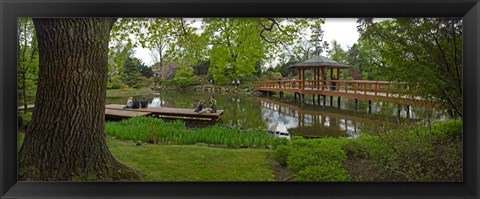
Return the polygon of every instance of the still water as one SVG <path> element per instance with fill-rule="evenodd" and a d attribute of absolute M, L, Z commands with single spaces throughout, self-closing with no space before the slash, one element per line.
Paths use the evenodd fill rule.
<path fill-rule="evenodd" d="M 259 128 L 282 132 L 287 132 L 291 135 L 298 135 L 306 137 L 356 137 L 362 133 L 374 133 L 380 129 L 384 131 L 389 129 L 396 128 L 396 124 L 389 121 L 406 121 L 419 120 L 428 117 L 437 120 L 442 120 L 446 119 L 446 115 L 443 111 L 434 110 L 418 107 L 410 107 L 407 111 L 406 106 L 400 106 L 393 104 L 374 103 L 372 106 L 372 113 L 368 112 L 368 103 L 360 100 L 356 110 L 354 101 L 345 99 L 341 99 L 340 108 L 338 108 L 336 98 L 333 101 L 333 106 L 330 106 L 330 98 L 327 97 L 326 106 L 314 104 L 312 99 L 306 98 L 306 103 L 302 103 L 296 102 L 292 96 L 287 96 L 281 100 L 275 97 L 255 97 L 236 94 L 230 94 L 208 93 L 165 91 L 158 94 L 145 96 L 133 96 L 139 100 L 144 97 L 150 102 L 149 106 L 156 107 L 195 108 L 196 103 L 201 99 L 208 101 L 213 98 L 217 101 L 218 109 L 224 110 L 222 117 L 222 125 L 235 126 L 245 129 L 255 129 Z M 129 97 L 107 97 L 107 104 L 125 104 Z"/>

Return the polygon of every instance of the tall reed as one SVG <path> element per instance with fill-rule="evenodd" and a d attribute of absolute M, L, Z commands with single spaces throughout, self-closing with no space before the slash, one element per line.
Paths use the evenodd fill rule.
<path fill-rule="evenodd" d="M 205 128 L 195 129 L 188 129 L 183 121 L 178 120 L 170 122 L 166 122 L 161 119 L 148 117 L 135 117 L 130 119 L 117 122 L 107 122 L 105 127 L 107 135 L 115 137 L 118 139 L 138 141 L 159 144 L 165 144 L 172 143 L 184 145 L 189 145 L 199 143 L 222 145 L 229 147 L 235 147 L 244 146 L 254 148 L 264 147 L 271 144 L 272 138 L 265 130 L 259 130 L 245 131 L 238 128 L 230 128 L 217 125 Z"/>

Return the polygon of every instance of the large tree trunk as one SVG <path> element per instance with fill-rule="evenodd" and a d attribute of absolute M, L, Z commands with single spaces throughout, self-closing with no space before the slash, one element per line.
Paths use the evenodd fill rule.
<path fill-rule="evenodd" d="M 107 148 L 104 126 L 106 87 L 108 70 L 107 65 L 109 34 L 115 20 L 107 18 L 80 18 L 70 19 L 51 18 L 47 19 L 33 19 L 38 39 L 40 61 L 38 87 L 32 119 L 26 131 L 23 145 L 19 154 L 19 180 L 52 181 L 67 181 L 100 180 L 106 181 L 117 180 L 132 180 L 140 178 L 138 173 L 116 161 Z"/>

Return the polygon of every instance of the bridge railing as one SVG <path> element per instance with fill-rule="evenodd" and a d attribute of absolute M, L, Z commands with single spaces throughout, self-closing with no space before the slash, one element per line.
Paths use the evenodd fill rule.
<path fill-rule="evenodd" d="M 410 88 L 408 82 L 398 82 L 380 81 L 358 80 L 326 80 L 322 81 L 318 80 L 307 80 L 303 82 L 299 80 L 272 80 L 268 81 L 258 81 L 254 83 L 257 88 L 274 88 L 280 90 L 294 89 L 303 90 L 318 90 L 334 92 L 341 92 L 357 94 L 372 95 L 384 95 L 387 97 L 394 95 L 399 97 L 404 96 L 414 96 L 413 89 Z"/>

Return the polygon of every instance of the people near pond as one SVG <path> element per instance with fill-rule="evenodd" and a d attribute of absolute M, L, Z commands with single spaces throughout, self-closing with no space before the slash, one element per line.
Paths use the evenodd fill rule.
<path fill-rule="evenodd" d="M 140 102 L 140 107 L 143 108 L 147 108 L 148 106 L 148 102 L 144 96 Z"/>
<path fill-rule="evenodd" d="M 204 101 L 202 98 L 197 104 L 195 110 L 193 111 L 199 113 L 204 110 Z"/>
<path fill-rule="evenodd" d="M 240 84 L 240 80 L 237 79 L 236 82 L 236 86 L 239 86 Z"/>
<path fill-rule="evenodd" d="M 281 82 L 282 78 L 280 78 L 282 77 L 278 78 L 277 83 L 278 83 L 278 87 L 281 88 Z"/>
<path fill-rule="evenodd" d="M 337 84 L 336 80 L 338 80 L 338 78 L 337 78 L 334 76 L 330 79 L 334 81 L 331 82 L 331 90 L 334 91 L 336 90 L 336 86 Z"/>
<path fill-rule="evenodd" d="M 211 99 L 211 106 L 209 110 L 208 111 L 212 113 L 216 113 L 217 111 L 217 103 L 215 99 Z"/>
<path fill-rule="evenodd" d="M 293 77 L 292 82 L 293 88 L 296 88 L 296 79 L 294 78 Z"/>
<path fill-rule="evenodd" d="M 236 85 L 236 81 L 234 80 L 232 80 L 232 86 L 235 86 Z"/>
<path fill-rule="evenodd" d="M 136 109 L 140 108 L 140 104 L 138 100 L 135 98 L 133 100 L 132 107 L 130 108 L 135 109 Z"/>
<path fill-rule="evenodd" d="M 206 102 L 202 99 L 198 102 L 198 103 L 194 111 L 194 112 L 201 113 L 209 112 L 212 113 L 216 113 L 217 111 L 217 105 L 216 100 L 212 99 L 211 98 L 210 104 L 211 104 L 210 108 L 206 108 L 204 103 Z"/>
<path fill-rule="evenodd" d="M 132 108 L 133 104 L 133 98 L 131 97 L 129 97 L 127 101 L 126 106 L 123 108 Z"/>

